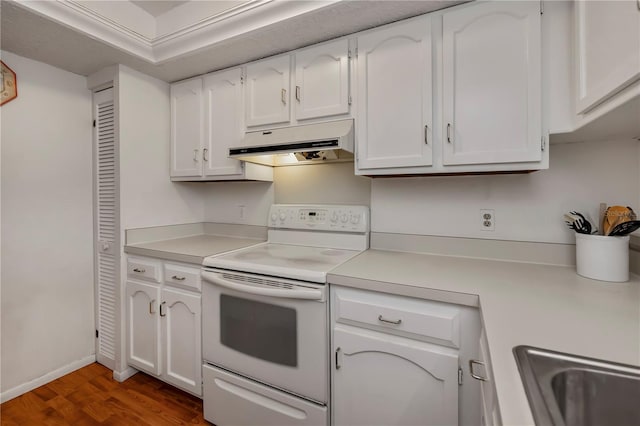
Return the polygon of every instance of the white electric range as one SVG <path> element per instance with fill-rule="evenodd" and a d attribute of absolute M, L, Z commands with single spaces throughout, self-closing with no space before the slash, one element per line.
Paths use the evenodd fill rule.
<path fill-rule="evenodd" d="M 203 349 L 204 409 L 205 419 L 219 426 L 232 425 L 328 425 L 329 375 L 329 345 L 326 276 L 334 268 L 368 248 L 369 244 L 369 209 L 364 206 L 324 205 L 281 205 L 272 205 L 268 219 L 269 225 L 267 242 L 225 254 L 206 258 L 203 263 Z"/>

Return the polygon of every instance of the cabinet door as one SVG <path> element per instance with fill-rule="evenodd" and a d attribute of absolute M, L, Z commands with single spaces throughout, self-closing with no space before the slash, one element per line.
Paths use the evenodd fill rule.
<path fill-rule="evenodd" d="M 334 341 L 335 355 L 333 401 L 335 425 L 458 425 L 458 357 L 455 350 L 408 339 L 355 328 L 339 327 L 334 328 Z"/>
<path fill-rule="evenodd" d="M 246 126 L 257 126 L 290 122 L 289 88 L 290 80 L 290 55 L 285 55 L 246 65 Z"/>
<path fill-rule="evenodd" d="M 581 1 L 575 3 L 577 35 L 576 33 L 578 78 L 577 97 L 577 113 L 583 113 L 615 93 L 640 77 L 640 7 L 636 1 Z"/>
<path fill-rule="evenodd" d="M 349 113 L 349 39 L 342 39 L 337 41 L 306 49 L 298 52 L 295 57 L 296 64 L 295 71 L 295 112 L 297 120 L 344 114 Z"/>
<path fill-rule="evenodd" d="M 387 26 L 358 38 L 358 104 L 357 165 L 358 169 L 398 167 L 428 166 L 432 164 L 432 71 L 431 16 L 425 16 L 404 23 Z"/>
<path fill-rule="evenodd" d="M 444 165 L 467 164 L 482 164 L 541 161 L 542 157 L 541 136 L 541 27 L 539 2 L 483 2 L 443 14 L 443 161 Z"/>
<path fill-rule="evenodd" d="M 238 175 L 242 174 L 242 166 L 240 161 L 228 158 L 230 147 L 238 146 L 242 139 L 244 129 L 243 118 L 243 107 L 241 73 L 241 69 L 237 68 L 205 76 L 204 81 L 205 125 L 205 142 L 203 156 L 205 176 Z"/>
<path fill-rule="evenodd" d="M 127 315 L 127 364 L 156 375 L 160 375 L 160 324 L 158 312 L 160 301 L 160 289 L 158 285 L 147 284 L 128 281 L 126 285 Z"/>
<path fill-rule="evenodd" d="M 171 177 L 198 177 L 202 175 L 201 149 L 203 142 L 203 125 L 202 80 L 199 78 L 171 85 Z"/>
<path fill-rule="evenodd" d="M 201 344 L 201 297 L 202 296 L 166 287 L 162 291 L 162 306 L 161 311 L 163 323 L 164 360 L 165 370 L 162 378 L 169 383 L 198 395 L 202 395 L 201 372 L 202 365 Z"/>

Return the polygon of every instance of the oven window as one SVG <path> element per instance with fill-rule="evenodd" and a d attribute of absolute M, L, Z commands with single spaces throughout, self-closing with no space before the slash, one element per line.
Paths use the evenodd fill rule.
<path fill-rule="evenodd" d="M 297 366 L 297 321 L 295 309 L 236 297 L 223 294 L 220 297 L 220 332 L 222 344 L 250 356 L 287 366 Z"/>

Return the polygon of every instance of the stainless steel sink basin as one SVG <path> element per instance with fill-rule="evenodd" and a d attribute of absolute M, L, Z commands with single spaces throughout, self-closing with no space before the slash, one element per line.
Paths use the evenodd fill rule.
<path fill-rule="evenodd" d="M 532 411 L 536 425 L 597 426 L 640 426 L 640 367 L 615 363 L 558 352 L 526 346 L 517 346 L 513 350 Z"/>

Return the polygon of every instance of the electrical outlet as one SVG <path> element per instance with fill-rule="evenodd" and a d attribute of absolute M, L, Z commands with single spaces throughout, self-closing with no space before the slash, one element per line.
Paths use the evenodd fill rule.
<path fill-rule="evenodd" d="M 486 231 L 495 231 L 495 211 L 492 209 L 481 209 L 480 212 L 481 226 L 481 230 Z"/>
<path fill-rule="evenodd" d="M 245 217 L 245 206 L 243 205 L 238 205 L 239 211 L 239 217 L 240 219 L 244 219 Z"/>

